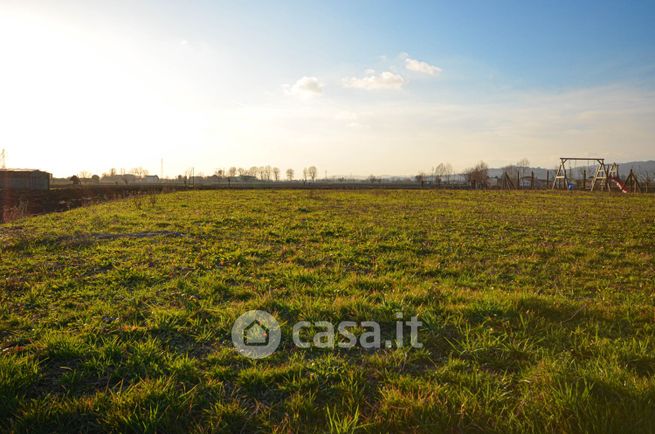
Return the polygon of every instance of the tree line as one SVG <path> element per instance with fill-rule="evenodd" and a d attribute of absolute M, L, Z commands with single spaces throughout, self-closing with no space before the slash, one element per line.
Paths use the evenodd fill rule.
<path fill-rule="evenodd" d="M 255 177 L 262 181 L 281 181 L 281 171 L 278 167 L 266 166 L 254 166 L 249 168 L 235 167 L 233 166 L 226 170 L 224 169 L 216 169 L 213 174 L 215 176 L 219 178 L 232 178 L 248 176 Z M 311 166 L 303 169 L 302 178 L 305 182 L 309 180 L 313 181 L 317 180 L 318 170 L 315 166 Z M 285 173 L 287 181 L 294 181 L 295 172 L 294 169 L 288 168 Z"/>
<path fill-rule="evenodd" d="M 263 181 L 273 181 L 277 182 L 282 180 L 282 172 L 280 168 L 267 165 L 268 166 L 254 166 L 247 168 L 233 166 L 227 169 L 215 169 L 212 176 L 221 179 L 228 179 L 242 177 L 253 177 Z M 88 171 L 83 170 L 69 179 L 79 182 L 81 180 L 97 180 L 111 178 L 130 176 L 134 176 L 138 178 L 143 178 L 149 175 L 149 171 L 141 167 L 137 167 L 130 170 L 112 168 L 106 172 L 103 172 L 101 176 L 95 175 Z M 318 170 L 316 166 L 310 166 L 303 169 L 301 181 L 316 181 L 318 176 Z M 198 177 L 205 177 L 204 173 L 200 171 L 196 173 L 194 169 L 188 169 L 176 177 L 179 179 Z M 284 173 L 286 181 L 295 181 L 295 169 L 289 168 Z"/>

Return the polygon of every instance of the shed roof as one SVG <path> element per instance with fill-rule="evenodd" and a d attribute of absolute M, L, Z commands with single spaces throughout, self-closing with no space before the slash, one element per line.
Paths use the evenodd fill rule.
<path fill-rule="evenodd" d="M 0 172 L 13 172 L 28 173 L 32 172 L 49 173 L 47 172 L 36 169 L 4 169 L 0 168 Z"/>

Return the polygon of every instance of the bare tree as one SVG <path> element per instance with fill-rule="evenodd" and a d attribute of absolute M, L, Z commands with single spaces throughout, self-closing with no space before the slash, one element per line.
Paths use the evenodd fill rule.
<path fill-rule="evenodd" d="M 243 176 L 247 174 L 247 170 L 243 168 L 241 168 L 241 167 L 237 169 L 238 174 L 239 176 Z"/>
<path fill-rule="evenodd" d="M 216 169 L 214 172 L 214 176 L 215 176 L 219 178 L 223 178 L 225 175 L 225 171 L 222 169 Z"/>
<path fill-rule="evenodd" d="M 235 167 L 230 167 L 228 171 L 228 176 L 231 177 L 235 177 L 237 174 L 237 168 Z"/>
<path fill-rule="evenodd" d="M 148 175 L 148 171 L 145 169 L 141 167 L 138 167 L 131 170 L 132 173 L 137 176 L 143 178 L 143 177 Z"/>
<path fill-rule="evenodd" d="M 277 167 L 272 168 L 274 179 L 276 182 L 279 181 L 280 175 L 280 169 Z"/>
<path fill-rule="evenodd" d="M 432 174 L 434 179 L 434 183 L 437 184 L 441 183 L 441 178 L 440 174 L 443 169 L 443 164 L 439 163 L 437 166 L 432 169 Z"/>
<path fill-rule="evenodd" d="M 294 177 L 294 170 L 290 168 L 286 170 L 286 174 L 287 178 L 288 181 L 292 181 Z"/>
<path fill-rule="evenodd" d="M 317 176 L 317 168 L 314 166 L 312 166 L 308 168 L 308 172 L 310 179 L 311 177 L 312 182 L 314 182 Z"/>
<path fill-rule="evenodd" d="M 308 173 L 309 173 L 307 168 L 303 168 L 303 180 L 306 182 L 308 178 Z"/>
<path fill-rule="evenodd" d="M 477 165 L 472 168 L 466 170 L 465 173 L 467 180 L 473 188 L 484 188 L 488 186 L 488 166 L 484 161 L 480 161 Z"/>
<path fill-rule="evenodd" d="M 522 158 L 524 159 L 519 160 L 516 164 L 519 169 L 521 176 L 525 176 L 526 173 L 530 165 L 529 160 L 526 158 Z"/>
<path fill-rule="evenodd" d="M 444 166 L 444 176 L 446 177 L 447 183 L 450 183 L 450 179 L 454 172 L 452 165 L 450 163 L 446 163 Z"/>
<path fill-rule="evenodd" d="M 92 175 L 92 173 L 88 171 L 82 170 L 84 171 L 80 171 L 78 175 L 80 179 L 87 179 L 91 177 Z"/>
<path fill-rule="evenodd" d="M 434 180 L 436 184 L 443 182 L 444 178 L 448 178 L 452 173 L 452 166 L 448 163 L 439 163 L 434 170 Z"/>
<path fill-rule="evenodd" d="M 525 158 L 520 160 L 515 164 L 503 167 L 503 171 L 507 174 L 512 181 L 514 181 L 521 177 L 526 176 L 528 170 L 530 165 L 529 160 Z"/>

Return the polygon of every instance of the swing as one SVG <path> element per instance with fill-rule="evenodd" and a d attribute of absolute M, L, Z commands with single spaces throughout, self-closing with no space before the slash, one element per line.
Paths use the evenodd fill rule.
<path fill-rule="evenodd" d="M 584 167 L 585 170 L 583 182 L 581 183 L 582 189 L 587 190 L 587 178 L 586 169 L 595 168 L 593 176 L 589 178 L 590 182 L 588 190 L 594 192 L 598 187 L 602 192 L 606 188 L 610 192 L 608 181 L 612 176 L 603 158 L 573 157 L 560 157 L 560 163 L 553 181 L 552 189 L 559 189 L 563 188 L 571 190 L 575 188 L 577 183 L 573 174 L 573 166 L 571 160 L 575 160 L 575 166 L 577 170 L 582 161 L 586 164 Z M 568 174 L 566 165 L 568 161 Z M 613 166 L 618 168 L 615 163 Z M 590 165 L 591 161 L 594 165 Z"/>
<path fill-rule="evenodd" d="M 571 191 L 574 189 L 575 185 L 572 178 L 573 178 L 573 172 L 571 162 L 571 160 L 568 160 L 569 167 L 567 181 L 567 188 L 570 192 Z"/>

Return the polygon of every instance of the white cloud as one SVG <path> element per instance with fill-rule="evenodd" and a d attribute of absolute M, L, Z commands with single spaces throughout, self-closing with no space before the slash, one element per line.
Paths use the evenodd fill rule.
<path fill-rule="evenodd" d="M 435 76 L 441 73 L 442 69 L 436 66 L 430 64 L 426 62 L 414 59 L 407 57 L 405 60 L 405 65 L 406 69 L 411 71 L 429 75 Z"/>
<path fill-rule="evenodd" d="M 303 99 L 307 99 L 315 97 L 322 95 L 324 86 L 317 77 L 310 77 L 304 76 L 291 86 L 285 84 L 285 90 L 287 94 L 295 96 Z"/>
<path fill-rule="evenodd" d="M 370 90 L 385 89 L 400 89 L 406 84 L 406 80 L 401 75 L 387 71 L 377 74 L 372 70 L 367 70 L 365 77 L 355 77 L 345 78 L 341 81 L 345 87 Z"/>

